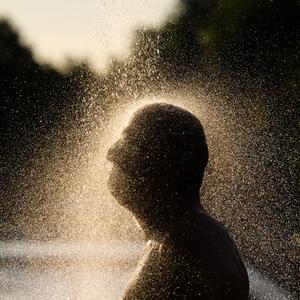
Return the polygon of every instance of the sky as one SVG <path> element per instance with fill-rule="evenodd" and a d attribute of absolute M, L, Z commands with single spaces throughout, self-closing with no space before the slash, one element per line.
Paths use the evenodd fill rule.
<path fill-rule="evenodd" d="M 97 69 L 104 70 L 113 55 L 120 57 L 128 54 L 131 33 L 138 26 L 159 26 L 169 17 L 176 7 L 178 0 L 64 0 L 0 0 L 0 17 L 8 17 L 20 32 L 26 45 L 28 45 L 33 49 L 35 57 L 40 61 L 60 66 L 68 59 L 88 59 Z"/>

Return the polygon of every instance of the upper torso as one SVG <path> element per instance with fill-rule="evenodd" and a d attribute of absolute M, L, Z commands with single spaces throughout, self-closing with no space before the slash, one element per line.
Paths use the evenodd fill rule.
<path fill-rule="evenodd" d="M 189 222 L 184 222 L 184 229 L 182 224 L 178 227 L 181 229 L 179 233 L 174 232 L 172 236 L 164 241 L 160 241 L 150 240 L 146 245 L 143 256 L 140 261 L 136 269 L 132 279 L 124 295 L 124 299 L 194 299 L 219 300 L 223 299 L 238 300 L 248 299 L 248 292 L 249 286 L 247 273 L 234 242 L 230 238 L 225 228 L 218 222 L 204 212 L 197 212 L 196 216 Z"/>

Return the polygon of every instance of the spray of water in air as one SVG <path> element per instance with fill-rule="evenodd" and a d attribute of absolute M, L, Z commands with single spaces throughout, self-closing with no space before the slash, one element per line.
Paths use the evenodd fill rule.
<path fill-rule="evenodd" d="M 62 299 L 117 299 L 122 293 L 130 274 L 140 254 L 144 241 L 143 233 L 131 215 L 114 200 L 107 188 L 107 181 L 111 166 L 106 159 L 107 150 L 119 137 L 134 111 L 149 103 L 164 102 L 182 107 L 196 115 L 201 121 L 205 130 L 210 154 L 210 158 L 201 192 L 202 202 L 209 212 L 224 223 L 237 243 L 248 264 L 251 291 L 254 299 L 292 299 L 291 295 L 267 277 L 271 275 L 272 255 L 278 249 L 299 248 L 299 234 L 277 231 L 282 222 L 278 213 L 274 212 L 272 199 L 278 199 L 275 173 L 281 176 L 281 162 L 276 161 L 277 145 L 274 124 L 276 118 L 269 104 L 259 100 L 259 94 L 251 97 L 240 94 L 221 93 L 222 88 L 204 80 L 180 81 L 180 74 L 175 74 L 169 79 L 159 68 L 162 57 L 161 36 L 154 30 L 149 32 L 141 30 L 138 34 L 139 42 L 135 41 L 131 56 L 124 62 L 114 61 L 105 78 L 86 83 L 86 94 L 81 98 L 80 108 L 83 112 L 83 119 L 70 122 L 70 126 L 64 129 L 68 140 L 56 139 L 48 150 L 49 158 L 39 169 L 41 188 L 35 197 L 43 197 L 49 201 L 41 208 L 46 214 L 36 213 L 39 218 L 28 221 L 29 215 L 19 219 L 20 224 L 32 224 L 23 230 L 34 231 L 40 223 L 46 228 L 58 227 L 59 236 L 53 242 L 45 237 L 41 243 L 3 243 L 2 259 L 11 260 L 26 256 L 26 264 L 18 269 L 10 268 L 0 271 L 0 282 L 10 282 L 13 277 L 12 290 L 20 284 L 33 287 L 30 291 L 19 288 L 17 298 L 26 299 L 33 295 L 38 298 L 55 297 Z M 259 261 L 265 266 L 264 275 L 252 266 Z M 33 189 L 27 189 L 22 197 L 33 197 Z M 284 265 L 287 276 L 294 265 Z M 12 292 L 8 286 L 6 292 L 7 300 Z M 61 153 L 62 148 L 68 153 L 68 158 Z M 297 255 L 290 251 L 290 256 Z M 259 250 L 253 245 L 259 245 Z"/>

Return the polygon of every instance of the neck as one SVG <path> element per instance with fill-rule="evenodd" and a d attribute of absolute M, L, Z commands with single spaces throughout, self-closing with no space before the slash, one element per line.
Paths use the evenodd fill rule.
<path fill-rule="evenodd" d="M 174 204 L 170 209 L 170 205 L 167 205 L 158 209 L 156 208 L 152 208 L 140 210 L 134 210 L 130 209 L 134 216 L 137 220 L 140 226 L 144 232 L 147 239 L 151 239 L 161 241 L 167 239 L 172 236 L 184 233 L 185 224 L 191 220 L 196 211 L 204 210 L 200 202 L 199 193 L 193 195 L 193 197 L 179 197 L 179 195 L 173 196 L 168 196 L 168 203 L 177 203 L 176 206 Z M 161 196 L 162 198 L 153 198 L 145 200 L 148 203 L 157 203 L 157 199 L 161 200 L 165 197 Z"/>

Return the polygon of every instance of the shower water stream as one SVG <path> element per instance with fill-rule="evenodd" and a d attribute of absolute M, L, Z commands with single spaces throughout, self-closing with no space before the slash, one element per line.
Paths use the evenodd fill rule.
<path fill-rule="evenodd" d="M 77 174 L 69 184 L 68 198 L 63 199 L 61 209 L 64 210 L 66 226 L 69 236 L 73 236 L 73 242 L 60 241 L 50 242 L 41 242 L 19 241 L 1 242 L 0 247 L 0 299 L 118 299 L 121 294 L 141 252 L 143 235 L 130 214 L 118 205 L 108 192 L 106 184 L 110 166 L 106 159 L 107 149 L 119 136 L 134 111 L 145 104 L 156 102 L 168 102 L 189 110 L 199 117 L 205 129 L 210 150 L 210 162 L 201 194 L 204 205 L 230 228 L 243 227 L 245 222 L 244 216 L 250 212 L 255 214 L 255 207 L 244 209 L 242 200 L 245 195 L 238 195 L 234 198 L 223 196 L 231 189 L 237 191 L 241 184 L 240 173 L 236 173 L 237 169 L 247 177 L 247 168 L 243 170 L 243 159 L 240 155 L 245 145 L 241 144 L 245 136 L 236 129 L 237 123 L 227 121 L 232 117 L 225 108 L 220 109 L 217 99 L 211 99 L 206 95 L 199 95 L 197 101 L 190 97 L 163 97 L 143 99 L 132 104 L 125 103 L 113 108 L 110 115 L 103 122 L 103 130 L 96 130 L 93 134 L 94 145 L 87 162 L 78 168 Z M 277 300 L 292 299 L 289 294 L 249 265 L 248 268 L 251 291 L 255 299 Z M 237 224 L 233 214 L 237 212 L 241 213 L 241 223 Z"/>

